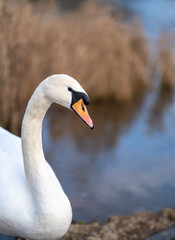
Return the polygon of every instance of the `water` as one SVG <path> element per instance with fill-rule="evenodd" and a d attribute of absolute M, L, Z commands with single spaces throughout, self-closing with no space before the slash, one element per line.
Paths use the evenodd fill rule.
<path fill-rule="evenodd" d="M 158 36 L 162 31 L 167 32 L 175 32 L 175 1 L 171 0 L 153 0 L 155 1 L 149 0 L 111 0 L 105 1 L 107 0 L 100 0 L 102 1 L 112 5 L 113 6 L 121 7 L 121 8 L 125 13 L 126 11 L 126 16 L 130 18 L 137 18 L 141 20 L 148 36 L 152 38 L 157 38 Z"/>
<path fill-rule="evenodd" d="M 93 132 L 85 126 L 78 117 L 69 111 L 54 107 L 49 111 L 44 123 L 44 133 L 43 137 L 45 153 L 51 164 L 72 204 L 74 215 L 74 220 L 78 221 L 83 220 L 87 222 L 94 220 L 104 221 L 111 215 L 117 214 L 124 215 L 128 215 L 135 211 L 144 210 L 158 211 L 163 208 L 175 206 L 175 130 L 174 126 L 175 120 L 175 108 L 173 92 L 169 90 L 160 91 L 159 93 L 151 92 L 147 94 L 141 99 L 128 106 L 119 106 L 110 103 L 102 105 L 89 106 L 90 113 L 95 123 L 95 128 Z"/>

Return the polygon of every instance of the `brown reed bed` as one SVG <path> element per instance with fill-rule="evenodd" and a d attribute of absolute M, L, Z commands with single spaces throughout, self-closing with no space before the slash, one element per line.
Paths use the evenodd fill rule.
<path fill-rule="evenodd" d="M 43 5 L 40 11 L 27 0 L 0 0 L 0 107 L 0 124 L 15 132 L 19 133 L 22 119 L 28 99 L 39 82 L 50 74 L 59 73 L 66 73 L 78 79 L 87 91 L 93 100 L 113 100 L 119 102 L 125 102 L 132 101 L 139 94 L 143 92 L 149 87 L 150 65 L 150 54 L 148 46 L 148 42 L 139 23 L 134 23 L 129 25 L 125 23 L 118 17 L 113 17 L 111 13 L 111 9 L 101 5 L 95 1 L 87 1 L 78 11 L 65 13 L 60 12 L 53 1 L 48 1 L 52 4 Z"/>

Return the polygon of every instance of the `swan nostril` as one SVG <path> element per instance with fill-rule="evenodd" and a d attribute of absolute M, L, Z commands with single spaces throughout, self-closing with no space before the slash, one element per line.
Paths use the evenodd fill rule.
<path fill-rule="evenodd" d="M 82 109 L 85 113 L 85 109 L 83 103 L 81 105 L 82 107 Z"/>

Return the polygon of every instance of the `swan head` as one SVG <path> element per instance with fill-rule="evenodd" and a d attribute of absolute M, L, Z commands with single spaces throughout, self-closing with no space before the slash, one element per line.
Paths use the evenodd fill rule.
<path fill-rule="evenodd" d="M 44 88 L 44 93 L 47 98 L 52 102 L 54 102 L 74 111 L 92 130 L 94 127 L 93 121 L 91 119 L 88 113 L 86 105 L 88 105 L 90 102 L 89 96 L 87 94 L 80 84 L 73 78 L 67 75 L 63 74 L 56 74 L 47 78 L 42 84 Z"/>

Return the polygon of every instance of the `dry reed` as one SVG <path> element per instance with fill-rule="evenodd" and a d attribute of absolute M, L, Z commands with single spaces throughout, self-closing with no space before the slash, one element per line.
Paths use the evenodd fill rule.
<path fill-rule="evenodd" d="M 174 40 L 175 40 L 173 35 L 167 34 L 163 34 L 160 38 L 158 46 L 159 48 L 157 60 L 157 64 L 158 72 L 160 76 L 161 80 L 161 88 L 164 89 L 170 89 L 174 86 L 175 82 L 175 63 Z"/>
<path fill-rule="evenodd" d="M 60 13 L 53 3 L 50 7 L 43 7 L 42 12 L 25 0 L 6 1 L 0 0 L 0 103 L 0 123 L 11 130 L 19 133 L 22 117 L 28 100 L 33 90 L 41 80 L 51 74 L 58 73 L 66 73 L 78 79 L 85 88 L 93 100 L 106 100 L 111 99 L 122 102 L 132 101 L 138 93 L 142 92 L 149 84 L 149 80 L 150 62 L 147 41 L 138 24 L 132 24 L 128 25 L 124 23 L 118 18 L 112 16 L 110 9 L 100 5 L 95 1 L 86 2 L 78 11 L 66 13 Z"/>

